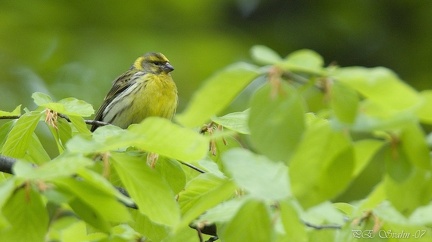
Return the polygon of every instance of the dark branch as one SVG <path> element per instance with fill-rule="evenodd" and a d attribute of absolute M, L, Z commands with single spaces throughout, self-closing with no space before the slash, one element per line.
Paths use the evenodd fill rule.
<path fill-rule="evenodd" d="M 181 164 L 186 166 L 192 169 L 198 171 L 196 172 L 205 173 L 205 171 L 197 167 L 185 162 L 181 161 L 179 161 Z"/>
<path fill-rule="evenodd" d="M 84 120 L 86 124 L 90 125 L 103 126 L 109 125 L 110 124 L 102 121 L 94 120 Z M 62 118 L 63 118 L 69 122 L 71 122 L 69 118 L 66 115 L 62 114 L 59 113 L 58 116 Z"/>
<path fill-rule="evenodd" d="M 22 116 L 0 116 L 0 119 L 18 119 Z"/>
<path fill-rule="evenodd" d="M 10 174 L 12 174 L 12 168 L 16 161 L 14 158 L 8 157 L 1 155 L 0 156 L 0 172 L 4 172 Z"/>
<path fill-rule="evenodd" d="M 102 122 L 104 121 L 92 120 L 84 120 L 85 123 L 89 125 L 104 126 L 108 125 L 110 123 Z M 0 120 L 3 119 L 18 119 L 22 116 L 20 115 L 18 116 L 0 116 Z M 66 115 L 62 114 L 59 113 L 58 116 L 65 119 L 66 121 L 71 122 L 71 121 Z"/>
<path fill-rule="evenodd" d="M 318 230 L 325 229 L 340 229 L 343 227 L 340 225 L 315 225 L 305 221 L 302 222 L 308 227 L 313 228 Z"/>

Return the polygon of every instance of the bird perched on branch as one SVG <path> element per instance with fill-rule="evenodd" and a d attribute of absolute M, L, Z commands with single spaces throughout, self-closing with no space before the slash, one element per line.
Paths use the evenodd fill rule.
<path fill-rule="evenodd" d="M 170 73 L 174 68 L 163 54 L 151 52 L 137 58 L 129 70 L 124 73 L 115 80 L 111 89 L 106 96 L 103 103 L 97 112 L 94 120 L 109 123 L 126 129 L 130 124 L 138 123 L 150 116 L 157 116 L 170 119 L 174 116 L 177 106 L 178 100 L 177 89 Z M 97 130 L 98 124 L 93 124 L 91 131 Z"/>

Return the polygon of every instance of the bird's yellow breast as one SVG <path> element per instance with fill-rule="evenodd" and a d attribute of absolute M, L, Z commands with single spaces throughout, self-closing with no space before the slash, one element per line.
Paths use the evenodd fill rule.
<path fill-rule="evenodd" d="M 138 123 L 147 117 L 156 116 L 171 119 L 175 113 L 178 101 L 177 90 L 176 86 L 170 74 L 161 73 L 157 75 L 148 73 L 143 76 L 136 83 L 140 86 L 137 94 L 131 104 L 131 113 L 135 114 L 131 118 L 130 123 Z"/>

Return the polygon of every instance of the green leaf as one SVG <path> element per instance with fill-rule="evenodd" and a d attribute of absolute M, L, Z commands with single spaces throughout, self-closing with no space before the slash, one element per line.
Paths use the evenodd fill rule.
<path fill-rule="evenodd" d="M 414 168 L 407 178 L 402 181 L 394 180 L 391 176 L 387 175 L 384 179 L 385 193 L 387 198 L 398 211 L 405 215 L 410 215 L 413 211 L 419 207 L 427 204 L 431 201 L 432 197 L 432 188 L 430 185 L 432 181 L 431 172 L 423 170 L 416 168 Z"/>
<path fill-rule="evenodd" d="M 369 132 L 379 130 L 383 131 L 395 129 L 401 129 L 405 125 L 411 122 L 416 118 L 412 110 L 407 109 L 402 111 L 396 111 L 379 105 L 375 103 L 370 100 L 366 99 L 361 102 L 359 108 L 358 107 L 359 112 L 355 122 L 351 128 L 353 130 L 361 132 Z"/>
<path fill-rule="evenodd" d="M 211 208 L 233 196 L 235 189 L 234 183 L 226 178 L 218 177 L 210 173 L 203 173 L 188 182 L 184 191 L 180 192 L 178 201 L 180 205 L 183 216 L 182 217 L 182 224 L 187 225 L 207 210 Z"/>
<path fill-rule="evenodd" d="M 5 143 L 2 148 L 2 155 L 8 156 L 16 158 L 20 158 L 24 157 L 32 139 L 33 133 L 42 115 L 42 112 L 33 112 L 25 113 L 18 119 L 15 125 L 10 132 Z"/>
<path fill-rule="evenodd" d="M 249 126 L 251 133 L 251 141 L 255 148 L 263 154 L 274 160 L 278 160 L 287 161 L 292 156 L 294 151 L 302 136 L 305 124 L 304 117 L 304 106 L 301 98 L 294 89 L 284 83 L 281 83 L 281 94 L 275 97 L 271 96 L 271 86 L 267 84 L 257 91 L 252 98 L 249 119 Z"/>
<path fill-rule="evenodd" d="M 280 208 L 281 218 L 285 232 L 284 237 L 287 241 L 306 242 L 308 241 L 308 237 L 306 231 L 304 223 L 300 219 L 299 213 L 298 213 L 297 209 L 292 202 L 284 201 L 280 201 Z"/>
<path fill-rule="evenodd" d="M 227 224 L 225 230 L 221 232 L 220 236 L 222 241 L 227 242 L 235 242 L 242 241 L 255 242 L 272 241 L 272 224 L 269 213 L 265 205 L 261 201 L 250 200 L 243 205 L 232 220 Z"/>
<path fill-rule="evenodd" d="M 78 116 L 87 117 L 93 114 L 94 110 L 92 106 L 84 101 L 73 98 L 67 98 L 63 99 L 58 102 L 54 102 L 48 95 L 38 92 L 37 92 L 32 95 L 32 97 L 37 105 L 50 109 L 62 114 L 69 115 L 73 115 Z"/>
<path fill-rule="evenodd" d="M 79 134 L 89 135 L 89 136 L 91 135 L 91 131 L 88 129 L 84 120 L 83 117 L 79 116 L 70 115 L 68 116 L 71 121 L 72 125 L 75 127 L 76 131 L 78 131 Z"/>
<path fill-rule="evenodd" d="M 32 97 L 36 105 L 37 104 L 39 106 L 44 106 L 45 104 L 52 103 L 53 101 L 49 95 L 40 92 L 36 92 L 32 94 Z"/>
<path fill-rule="evenodd" d="M 323 120 L 317 119 L 310 124 L 305 133 L 294 155 L 291 160 L 289 170 L 289 176 L 291 180 L 291 184 L 292 192 L 302 205 L 307 208 L 334 197 L 345 189 L 349 183 L 351 179 L 354 166 L 354 158 L 353 149 L 349 138 L 345 133 L 332 130 L 327 120 Z"/>
<path fill-rule="evenodd" d="M 35 133 L 32 134 L 32 139 L 29 143 L 25 156 L 24 155 L 23 160 L 31 161 L 33 163 L 38 164 L 42 164 L 51 160 L 51 159 L 41 142 Z"/>
<path fill-rule="evenodd" d="M 105 193 L 105 194 L 110 196 L 114 196 L 120 201 L 125 204 L 133 205 L 135 203 L 129 198 L 124 195 L 118 190 L 108 181 L 101 175 L 89 169 L 79 169 L 76 173 L 79 177 L 85 180 L 85 182 L 96 188 L 101 192 Z"/>
<path fill-rule="evenodd" d="M 367 139 L 358 141 L 354 144 L 355 164 L 353 173 L 353 177 L 355 177 L 360 174 L 363 170 L 368 164 L 377 151 L 381 148 L 384 143 L 382 141 Z"/>
<path fill-rule="evenodd" d="M 96 210 L 89 204 L 85 202 L 79 198 L 73 198 L 69 203 L 70 206 L 80 218 L 90 225 L 97 229 L 101 230 L 102 232 L 109 233 L 111 232 L 111 227 L 109 223 L 105 218 L 100 212 L 101 211 Z"/>
<path fill-rule="evenodd" d="M 421 207 L 417 208 L 410 216 L 409 219 L 410 223 L 417 224 L 427 225 L 432 224 L 432 205 L 430 202 L 428 205 Z"/>
<path fill-rule="evenodd" d="M 63 153 L 64 149 L 64 145 L 72 136 L 72 132 L 70 124 L 67 121 L 63 119 L 58 119 L 57 122 L 56 127 L 49 125 L 48 126 L 56 142 L 58 150 L 60 154 Z"/>
<path fill-rule="evenodd" d="M 33 168 L 29 163 L 25 164 L 27 165 L 21 164 L 25 161 L 19 161 L 13 168 L 14 174 L 18 177 L 22 177 L 26 179 L 41 179 L 46 181 L 53 180 L 60 177 L 67 177 L 76 174 L 77 171 L 85 167 L 93 165 L 93 161 L 88 158 L 84 157 L 80 155 L 60 156 L 51 161 L 39 166 L 37 168 Z M 29 167 L 32 167 L 30 170 Z"/>
<path fill-rule="evenodd" d="M 81 216 L 84 214 L 89 214 L 83 219 L 85 220 L 94 226 L 104 231 L 108 231 L 106 225 L 108 221 L 113 222 L 126 222 L 130 220 L 130 216 L 125 206 L 118 201 L 116 196 L 113 195 L 112 192 L 107 192 L 106 189 L 103 189 L 103 185 L 96 184 L 92 181 L 88 182 L 85 180 L 78 180 L 71 177 L 64 178 L 58 178 L 52 181 L 57 186 L 58 190 L 73 196 L 73 200 L 69 203 L 77 214 Z"/>
<path fill-rule="evenodd" d="M 278 63 L 282 61 L 282 58 L 273 50 L 265 46 L 261 45 L 256 45 L 251 48 L 251 55 L 253 60 L 258 63 L 263 65 L 274 64 Z"/>
<path fill-rule="evenodd" d="M 430 169 L 430 159 L 429 150 L 428 146 L 426 142 L 426 138 L 420 125 L 416 122 L 411 122 L 404 127 L 400 136 L 401 146 L 402 150 L 406 156 L 410 163 L 420 168 L 426 169 Z"/>
<path fill-rule="evenodd" d="M 222 158 L 226 169 L 231 175 L 233 179 L 239 187 L 243 188 L 253 197 L 265 200 L 279 200 L 286 199 L 290 194 L 290 190 L 288 182 L 288 170 L 284 164 L 271 161 L 264 156 L 259 156 L 254 154 L 247 150 L 238 148 L 239 149 L 233 149 L 224 153 Z"/>
<path fill-rule="evenodd" d="M 178 223 L 180 219 L 180 210 L 174 199 L 174 195 L 169 186 L 156 171 L 153 170 L 147 165 L 145 160 L 122 153 L 111 153 L 111 160 L 117 173 L 129 194 L 138 206 L 140 212 L 149 217 L 152 221 L 172 227 Z"/>
<path fill-rule="evenodd" d="M 0 116 L 6 117 L 13 116 L 17 116 L 21 115 L 21 105 L 17 106 L 12 112 L 8 112 L 0 110 Z"/>
<path fill-rule="evenodd" d="M 245 196 L 242 197 L 233 199 L 220 203 L 216 206 L 208 210 L 201 216 L 199 218 L 195 223 L 196 224 L 205 223 L 209 224 L 210 223 L 225 223 L 231 220 L 243 205 L 246 202 L 250 199 L 249 197 Z"/>
<path fill-rule="evenodd" d="M 111 125 L 99 128 L 95 132 L 92 140 L 87 137 L 78 135 L 73 137 L 67 145 L 67 149 L 72 152 L 83 153 L 87 153 L 104 152 L 132 146 L 150 152 L 156 153 L 174 159 L 185 161 L 196 161 L 201 159 L 208 153 L 208 139 L 202 135 L 190 129 L 179 126 L 166 119 L 155 117 L 148 117 L 142 123 L 129 126 L 128 130 L 123 130 L 117 127 Z"/>
<path fill-rule="evenodd" d="M 320 204 L 316 206 L 310 208 L 306 211 L 301 214 L 301 220 L 306 221 L 311 224 L 318 225 L 341 225 L 345 223 L 345 217 L 343 213 L 334 206 L 331 202 L 327 201 L 325 202 Z"/>
<path fill-rule="evenodd" d="M 341 83 L 342 82 L 335 81 L 331 87 L 331 106 L 333 110 L 334 114 L 340 122 L 350 124 L 354 122 L 356 118 L 358 107 L 359 102 L 359 98 L 357 92 Z"/>
<path fill-rule="evenodd" d="M 3 146 L 7 139 L 7 135 L 9 134 L 13 127 L 15 123 L 15 120 L 11 120 L 13 121 L 9 121 L 0 126 L 0 151 L 2 151 Z"/>
<path fill-rule="evenodd" d="M 287 70 L 294 72 L 304 72 L 312 74 L 322 75 L 324 62 L 322 57 L 317 53 L 311 50 L 304 49 L 293 52 L 287 56 L 282 64 L 282 67 Z"/>
<path fill-rule="evenodd" d="M 246 110 L 242 112 L 238 112 L 230 113 L 221 117 L 213 117 L 211 120 L 217 124 L 221 125 L 224 127 L 242 134 L 248 134 L 250 133 L 247 121 L 249 117 L 249 109 Z"/>
<path fill-rule="evenodd" d="M 179 162 L 163 157 L 159 157 L 158 161 L 155 166 L 155 170 L 160 173 L 163 179 L 167 182 L 171 189 L 175 194 L 179 193 L 180 191 L 184 189 L 186 182 L 186 178 L 185 173 L 181 167 L 180 166 Z"/>
<path fill-rule="evenodd" d="M 63 104 L 65 111 L 63 114 L 70 115 L 85 117 L 87 117 L 91 116 L 94 112 L 93 106 L 83 100 L 79 100 L 74 98 L 66 98 L 61 100 L 57 103 Z"/>
<path fill-rule="evenodd" d="M 347 86 L 356 90 L 364 96 L 372 101 L 389 109 L 397 110 L 401 110 L 409 108 L 419 103 L 421 99 L 417 92 L 398 78 L 391 70 L 381 67 L 372 68 L 356 67 L 348 67 L 337 69 L 334 74 L 334 78 L 340 81 Z"/>
<path fill-rule="evenodd" d="M 165 225 L 158 224 L 152 221 L 146 216 L 141 213 L 134 211 L 131 212 L 134 213 L 134 221 L 135 219 L 134 228 L 135 230 L 143 235 L 152 241 L 163 241 L 164 238 L 168 236 L 169 232 L 170 231 L 168 227 L 164 226 Z"/>
<path fill-rule="evenodd" d="M 132 135 L 130 137 L 133 142 L 132 145 L 147 151 L 157 153 L 164 156 L 184 161 L 194 161 L 202 159 L 208 153 L 208 139 L 193 130 L 179 126 L 166 119 L 155 117 L 149 117 L 139 124 L 130 126 L 129 130 Z"/>
<path fill-rule="evenodd" d="M 205 81 L 204 85 L 195 93 L 185 110 L 180 114 L 176 115 L 176 120 L 181 124 L 188 127 L 193 127 L 200 126 L 207 121 L 213 116 L 218 114 L 225 109 L 242 90 L 260 74 L 257 70 L 257 67 L 246 63 L 239 63 L 228 67 L 217 73 Z"/>
<path fill-rule="evenodd" d="M 14 179 L 9 179 L 0 184 L 0 208 L 3 208 L 6 203 L 14 191 L 16 186 L 15 183 L 16 180 Z M 0 229 L 2 229 L 2 222 L 4 222 L 3 219 L 4 218 L 0 210 Z"/>
<path fill-rule="evenodd" d="M 40 194 L 32 188 L 30 186 L 29 189 L 18 189 L 8 201 L 2 209 L 3 214 L 9 222 L 11 226 L 3 229 L 0 233 L 0 241 L 12 241 L 17 242 L 24 241 L 22 242 L 33 241 L 43 241 L 48 228 L 48 224 L 49 220 L 47 211 L 46 211 L 44 202 Z"/>
<path fill-rule="evenodd" d="M 432 124 L 432 90 L 425 90 L 420 93 L 420 97 L 421 97 L 423 102 L 422 103 L 417 111 L 417 115 L 423 123 Z"/>

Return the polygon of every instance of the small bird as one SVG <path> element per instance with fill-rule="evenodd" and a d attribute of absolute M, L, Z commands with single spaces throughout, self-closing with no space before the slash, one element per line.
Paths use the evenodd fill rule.
<path fill-rule="evenodd" d="M 166 57 L 160 53 L 151 52 L 143 55 L 136 59 L 130 69 L 114 80 L 113 85 L 111 89 L 106 96 L 101 106 L 97 112 L 94 120 L 101 121 L 115 125 L 122 128 L 126 128 L 131 124 L 138 123 L 150 116 L 157 116 L 170 119 L 174 116 L 177 107 L 178 99 L 177 88 L 172 78 L 170 73 L 174 68 Z M 92 132 L 98 128 L 98 125 L 94 124 L 91 128 Z"/>

